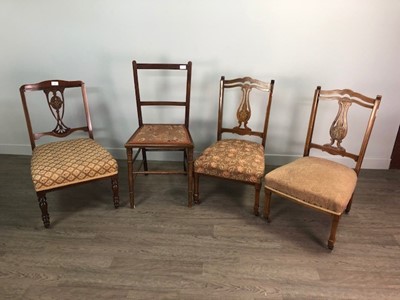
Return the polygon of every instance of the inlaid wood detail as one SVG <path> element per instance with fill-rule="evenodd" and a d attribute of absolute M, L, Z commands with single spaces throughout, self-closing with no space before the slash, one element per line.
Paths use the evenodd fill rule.
<path fill-rule="evenodd" d="M 45 90 L 44 92 L 46 95 L 47 102 L 50 110 L 57 123 L 55 128 L 51 131 L 54 133 L 60 135 L 68 134 L 71 129 L 72 128 L 67 127 L 63 121 L 65 104 L 63 91 L 57 90 Z M 50 98 L 50 93 L 52 94 Z M 60 96 L 57 95 L 59 94 Z"/>
<path fill-rule="evenodd" d="M 330 128 L 330 133 L 331 139 L 330 144 L 325 144 L 324 146 L 332 147 L 337 149 L 341 151 L 346 151 L 344 147 L 340 145 L 346 136 L 348 131 L 348 126 L 347 117 L 348 111 L 352 103 L 350 100 L 338 100 L 339 108 L 336 116 Z M 336 141 L 336 145 L 334 145 L 335 143 Z"/>
<path fill-rule="evenodd" d="M 251 127 L 250 129 L 247 125 L 249 120 L 251 116 L 251 110 L 249 98 L 249 95 L 252 89 L 250 85 L 246 84 L 242 86 L 242 96 L 241 101 L 238 108 L 237 113 L 238 126 L 234 127 L 234 128 L 239 130 L 243 130 L 247 132 L 251 132 Z"/>

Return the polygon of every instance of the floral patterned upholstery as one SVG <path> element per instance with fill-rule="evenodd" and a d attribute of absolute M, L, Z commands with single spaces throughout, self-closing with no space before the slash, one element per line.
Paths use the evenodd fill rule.
<path fill-rule="evenodd" d="M 224 140 L 221 140 L 207 148 L 195 162 L 194 167 L 195 172 L 203 174 L 253 183 L 259 183 L 264 174 L 265 165 L 264 154 L 264 149 L 262 145 L 251 141 L 232 139 L 228 139 Z"/>
<path fill-rule="evenodd" d="M 171 125 L 169 124 L 146 124 L 139 128 L 132 137 L 126 144 L 163 144 L 169 143 L 184 144 L 191 144 L 191 140 L 188 131 L 184 125 L 176 124 Z"/>
<path fill-rule="evenodd" d="M 116 161 L 109 152 L 93 140 L 88 138 L 78 139 L 54 142 L 46 144 L 36 147 L 33 151 L 31 163 L 31 171 L 34 187 L 37 192 L 51 189 L 114 175 L 118 173 L 118 166 Z"/>
<path fill-rule="evenodd" d="M 353 193 L 356 186 L 357 178 L 356 172 L 352 169 L 343 165 L 329 160 L 316 157 L 302 157 L 288 164 L 278 168 L 268 173 L 265 177 L 265 186 L 273 191 L 276 190 L 289 196 L 330 211 L 335 214 L 341 214 L 345 209 Z"/>

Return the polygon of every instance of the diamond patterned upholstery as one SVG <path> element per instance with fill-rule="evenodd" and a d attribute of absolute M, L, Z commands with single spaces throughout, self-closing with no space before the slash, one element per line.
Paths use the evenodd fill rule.
<path fill-rule="evenodd" d="M 31 163 L 31 171 L 34 187 L 37 192 L 47 190 L 100 178 L 109 177 L 118 173 L 118 166 L 116 161 L 109 152 L 93 140 L 89 138 L 76 139 L 54 142 L 38 146 L 33 151 Z"/>

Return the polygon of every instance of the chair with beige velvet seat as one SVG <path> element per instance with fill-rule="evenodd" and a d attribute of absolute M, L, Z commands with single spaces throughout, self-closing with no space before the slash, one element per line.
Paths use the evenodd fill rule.
<path fill-rule="evenodd" d="M 228 80 L 221 76 L 220 85 L 217 136 L 217 141 L 207 148 L 203 152 L 194 162 L 194 199 L 196 204 L 200 203 L 199 196 L 199 176 L 203 175 L 237 181 L 253 185 L 255 189 L 254 214 L 258 216 L 259 204 L 259 195 L 265 168 L 265 148 L 273 90 L 274 82 L 263 82 L 249 77 L 239 78 Z"/>
<path fill-rule="evenodd" d="M 333 249 L 336 237 L 336 232 L 339 220 L 342 214 L 350 211 L 354 191 L 356 187 L 357 180 L 374 123 L 377 111 L 382 97 L 370 98 L 347 89 L 341 90 L 322 90 L 318 86 L 315 92 L 303 157 L 269 172 L 265 177 L 265 196 L 264 217 L 270 222 L 270 212 L 271 192 L 275 194 L 319 211 L 327 213 L 332 216 L 331 232 L 328 241 L 328 248 Z M 360 110 L 359 118 L 362 110 L 367 110 L 365 116 L 366 130 L 361 132 L 362 136 L 359 143 L 359 151 L 348 151 L 341 145 L 348 132 L 348 114 L 351 106 Z M 322 103 L 337 102 L 339 107 L 333 122 L 330 127 L 330 142 L 323 144 L 315 142 L 314 135 L 317 113 L 323 109 Z M 337 162 L 324 158 L 309 156 L 312 149 L 320 150 L 332 155 L 338 155 L 353 161 L 354 169 Z"/>
<path fill-rule="evenodd" d="M 85 85 L 82 81 L 49 80 L 34 84 L 26 84 L 19 87 L 32 150 L 31 167 L 31 173 L 34 187 L 42 214 L 43 223 L 47 229 L 50 225 L 46 193 L 60 188 L 106 178 L 110 178 L 112 183 L 113 201 L 115 209 L 119 206 L 118 184 L 118 166 L 116 161 L 108 151 L 94 141 Z M 42 132 L 34 131 L 33 123 L 40 118 L 41 124 L 37 123 L 38 128 L 49 122 L 55 122 L 54 130 Z M 81 111 L 85 112 L 81 115 L 85 120 L 78 127 L 69 127 L 70 122 L 79 122 L 76 114 Z M 36 141 L 45 136 L 58 139 L 56 140 L 37 145 Z M 63 139 L 79 131 L 83 132 L 84 136 Z M 65 102 L 68 102 L 69 112 L 64 119 Z M 43 108 L 47 110 L 48 119 L 43 112 Z M 66 101 L 66 94 L 68 94 L 68 101 Z M 30 102 L 28 106 L 28 97 Z"/>

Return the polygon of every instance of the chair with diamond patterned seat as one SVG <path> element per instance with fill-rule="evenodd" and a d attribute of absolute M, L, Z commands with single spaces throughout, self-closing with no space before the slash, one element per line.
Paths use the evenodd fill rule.
<path fill-rule="evenodd" d="M 93 139 L 93 135 L 86 90 L 84 82 L 80 81 L 49 80 L 38 83 L 21 85 L 20 92 L 32 150 L 31 167 L 32 181 L 38 198 L 39 206 L 41 210 L 43 223 L 47 229 L 50 225 L 46 193 L 61 188 L 105 178 L 111 178 L 114 208 L 118 208 L 119 204 L 118 183 L 118 166 L 116 161 L 110 153 Z M 64 115 L 67 90 L 68 90 L 68 105 L 75 111 L 67 115 L 70 123 L 78 123 L 79 116 L 85 120 L 76 127 L 69 127 Z M 34 131 L 32 123 L 38 118 L 42 120 L 36 124 L 37 128 L 45 126 L 52 120 L 57 123 L 52 131 Z M 36 141 L 45 136 L 49 139 L 37 146 Z M 82 131 L 84 136 L 70 136 L 72 132 L 76 134 Z M 43 110 L 48 107 L 48 118 L 44 117 Z M 28 105 L 28 101 L 36 104 Z M 45 97 L 41 96 L 42 91 Z M 78 114 L 83 111 L 82 115 Z"/>
<path fill-rule="evenodd" d="M 328 248 L 332 250 L 336 239 L 336 232 L 341 215 L 350 211 L 354 192 L 368 143 L 381 99 L 379 95 L 374 98 L 370 98 L 349 89 L 337 90 L 321 90 L 320 86 L 315 91 L 303 157 L 273 170 L 265 176 L 265 195 L 264 216 L 270 223 L 270 211 L 271 193 L 275 193 L 282 198 L 288 199 L 309 208 L 326 213 L 332 217 L 331 230 L 328 242 Z M 351 133 L 352 149 L 346 150 L 342 144 L 343 140 L 347 136 L 351 119 L 347 120 L 350 108 L 352 108 L 352 117 L 358 116 L 357 124 L 351 123 L 355 125 Z M 322 120 L 329 116 L 331 110 L 333 121 L 329 129 L 330 137 L 330 143 L 320 143 L 319 139 L 324 124 L 330 125 Z M 342 163 L 333 161 L 331 156 L 322 157 L 310 156 L 311 151 L 315 152 L 322 151 L 331 155 L 338 155 L 349 160 L 348 164 L 355 167 L 350 167 Z M 317 111 L 321 117 L 317 121 Z M 361 126 L 365 120 L 366 127 Z M 329 103 L 335 107 L 329 107 Z"/>

